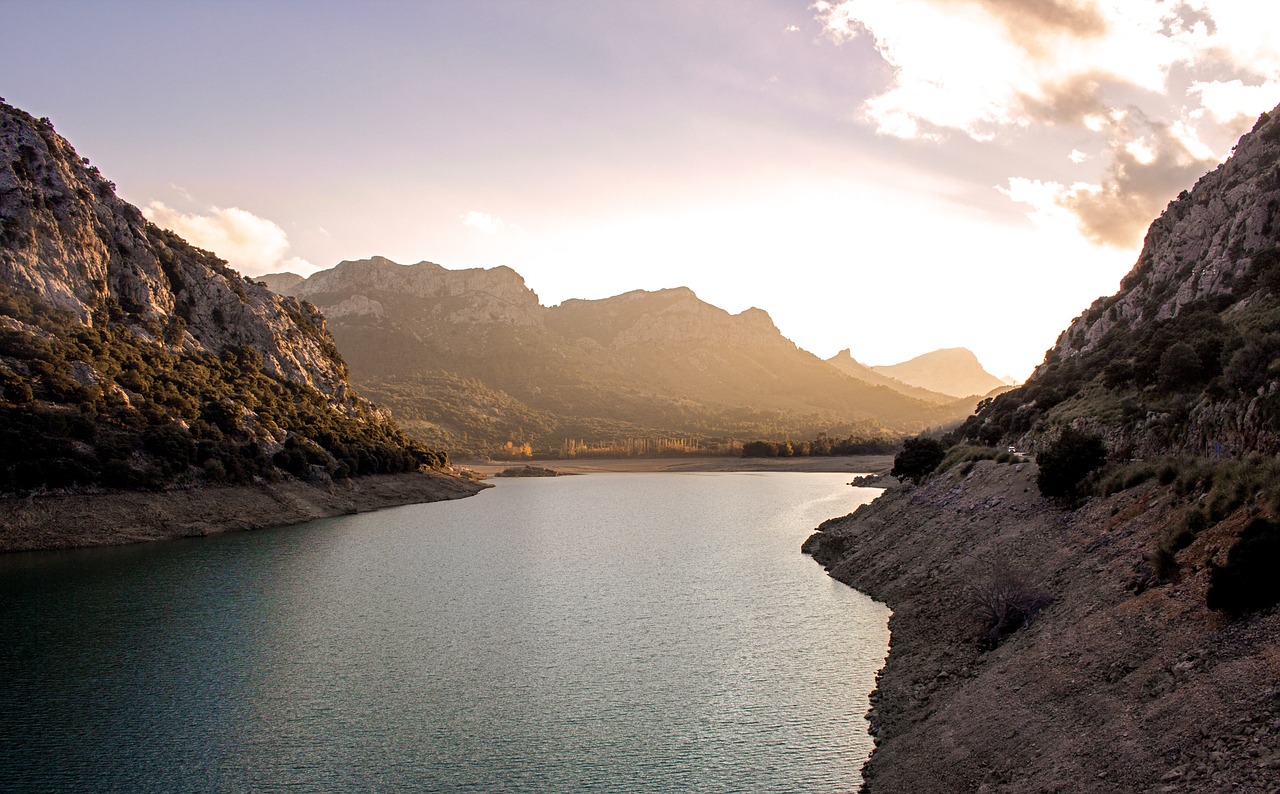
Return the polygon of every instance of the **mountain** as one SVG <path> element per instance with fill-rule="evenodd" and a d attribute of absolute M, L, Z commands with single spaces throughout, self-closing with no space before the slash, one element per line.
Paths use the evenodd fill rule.
<path fill-rule="evenodd" d="M 783 337 L 765 312 L 753 308 L 735 315 L 701 301 L 690 289 L 635 291 L 602 300 L 573 300 L 545 308 L 516 272 L 506 267 L 452 271 L 428 262 L 405 266 L 376 257 L 345 262 L 290 286 L 273 276 L 280 289 L 320 306 L 361 390 L 391 407 L 408 432 L 425 441 L 488 453 L 525 445 L 554 453 L 570 442 L 596 444 L 678 437 L 702 448 L 745 438 L 806 437 L 822 432 L 864 436 L 917 431 L 961 421 L 974 404 L 923 400 L 849 378 Z"/>
<path fill-rule="evenodd" d="M 878 680 L 870 717 L 877 746 L 863 770 L 866 791 L 1046 791 L 1066 787 L 1092 791 L 1272 791 L 1280 768 L 1280 609 L 1280 465 L 1280 207 L 1280 111 L 1277 107 L 1241 139 L 1232 158 L 1175 199 L 1151 226 L 1137 262 L 1115 295 L 1099 299 L 1066 329 L 1026 385 L 988 400 L 954 435 L 955 440 L 1031 448 L 1034 458 L 957 444 L 924 482 L 897 486 L 856 512 L 824 523 L 804 546 L 838 578 L 890 606 L 893 647 Z M 1070 504 L 1042 496 L 1046 473 L 1097 454 L 1095 433 L 1103 438 L 1110 459 L 1084 481 Z"/>
<path fill-rule="evenodd" d="M 997 389 L 1003 389 L 1008 385 L 1001 379 L 987 372 L 973 353 L 965 348 L 951 348 L 930 352 L 898 364 L 872 367 L 875 372 L 907 384 L 958 398 L 973 395 L 986 395 Z"/>
<path fill-rule="evenodd" d="M 0 102 L 0 493 L 29 493 L 69 487 L 151 488 L 221 482 L 241 483 L 290 475 L 305 479 L 411 470 L 444 462 L 444 456 L 405 438 L 389 416 L 349 389 L 347 369 L 316 307 L 278 294 L 240 276 L 217 257 L 146 221 L 136 208 L 115 196 L 114 187 L 44 120 Z"/>
<path fill-rule="evenodd" d="M 996 398 L 962 428 L 961 436 L 993 443 L 1027 443 L 1067 423 L 1089 427 L 1105 436 L 1116 456 L 1128 457 L 1177 452 L 1241 455 L 1250 452 L 1280 453 L 1280 216 L 1280 117 L 1264 113 L 1251 132 L 1240 140 L 1232 157 L 1173 201 L 1149 229 L 1138 261 L 1114 295 L 1098 299 L 1064 331 L 1026 385 Z"/>
<path fill-rule="evenodd" d="M 884 386 L 907 396 L 927 402 L 938 404 L 947 404 L 956 402 L 958 398 L 954 395 L 931 390 L 915 385 L 911 385 L 903 381 L 877 371 L 879 368 L 870 367 L 859 362 L 853 358 L 849 349 L 844 349 L 826 361 L 846 374 L 858 380 L 871 385 Z"/>

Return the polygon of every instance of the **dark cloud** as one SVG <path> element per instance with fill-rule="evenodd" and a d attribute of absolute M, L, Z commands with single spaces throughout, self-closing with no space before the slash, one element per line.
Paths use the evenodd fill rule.
<path fill-rule="evenodd" d="M 1077 216 L 1082 233 L 1093 243 L 1123 247 L 1135 246 L 1140 243 L 1145 230 L 1164 207 L 1179 191 L 1191 187 L 1200 176 L 1218 164 L 1217 159 L 1197 157 L 1174 135 L 1166 124 L 1149 121 L 1132 111 L 1131 117 L 1138 116 L 1137 121 L 1124 123 L 1120 132 L 1128 133 L 1117 138 L 1110 155 L 1112 160 L 1099 191 L 1074 190 L 1061 198 L 1059 203 Z M 1126 144 L 1143 134 L 1155 157 L 1148 163 L 1127 150 Z"/>

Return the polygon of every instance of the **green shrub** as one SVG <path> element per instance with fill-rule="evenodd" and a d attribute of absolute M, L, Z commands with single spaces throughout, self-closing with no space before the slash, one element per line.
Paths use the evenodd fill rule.
<path fill-rule="evenodd" d="M 1280 602 L 1280 524 L 1261 518 L 1256 518 L 1247 525 L 1229 551 L 1226 566 L 1213 566 L 1210 572 L 1210 583 L 1206 598 L 1207 606 L 1211 609 L 1237 615 L 1270 607 Z"/>
<path fill-rule="evenodd" d="M 1080 483 L 1093 471 L 1100 467 L 1106 460 L 1106 448 L 1100 436 L 1067 427 L 1055 441 L 1037 455 L 1039 470 L 1036 482 L 1042 495 L 1051 498 L 1069 500 L 1077 496 Z"/>
<path fill-rule="evenodd" d="M 939 467 L 946 455 L 946 449 L 942 442 L 936 439 L 924 436 L 904 440 L 902 451 L 895 457 L 891 475 L 903 480 L 909 480 L 918 484 L 929 474 Z"/>

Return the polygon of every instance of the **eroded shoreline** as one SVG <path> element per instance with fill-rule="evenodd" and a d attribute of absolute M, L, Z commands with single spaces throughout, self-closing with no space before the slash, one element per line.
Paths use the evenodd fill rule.
<path fill-rule="evenodd" d="M 837 578 L 892 608 L 890 654 L 880 674 L 870 717 L 876 748 L 864 769 L 864 792 L 1179 791 L 1271 791 L 1280 769 L 1280 658 L 1275 651 L 1280 615 L 1275 609 L 1233 621 L 1205 607 L 1209 562 L 1222 559 L 1248 513 L 1242 510 L 1202 533 L 1179 557 L 1182 572 L 1173 582 L 1138 585 L 1151 549 L 1184 508 L 1171 488 L 1150 482 L 1066 513 L 1042 498 L 1035 485 L 1035 465 L 983 462 L 949 471 L 921 487 L 895 487 L 850 515 L 825 522 L 804 547 Z M 1042 591 L 1053 601 L 1028 624 L 992 647 L 983 640 L 984 624 L 978 598 L 999 580 Z"/>
<path fill-rule="evenodd" d="M 374 475 L 320 484 L 285 481 L 256 486 L 209 487 L 155 492 L 116 492 L 97 494 L 54 495 L 0 501 L 0 553 L 118 545 L 284 526 L 326 517 L 418 503 L 456 499 L 473 495 L 489 485 L 436 472 L 415 472 L 390 475 Z"/>

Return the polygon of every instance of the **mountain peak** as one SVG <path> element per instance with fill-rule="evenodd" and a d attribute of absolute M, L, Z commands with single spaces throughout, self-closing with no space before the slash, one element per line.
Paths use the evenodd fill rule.
<path fill-rule="evenodd" d="M 975 354 L 966 348 L 956 347 L 936 350 L 895 365 L 871 367 L 874 371 L 914 386 L 957 397 L 988 394 L 992 391 L 1007 386 L 1004 382 L 984 369 Z"/>

